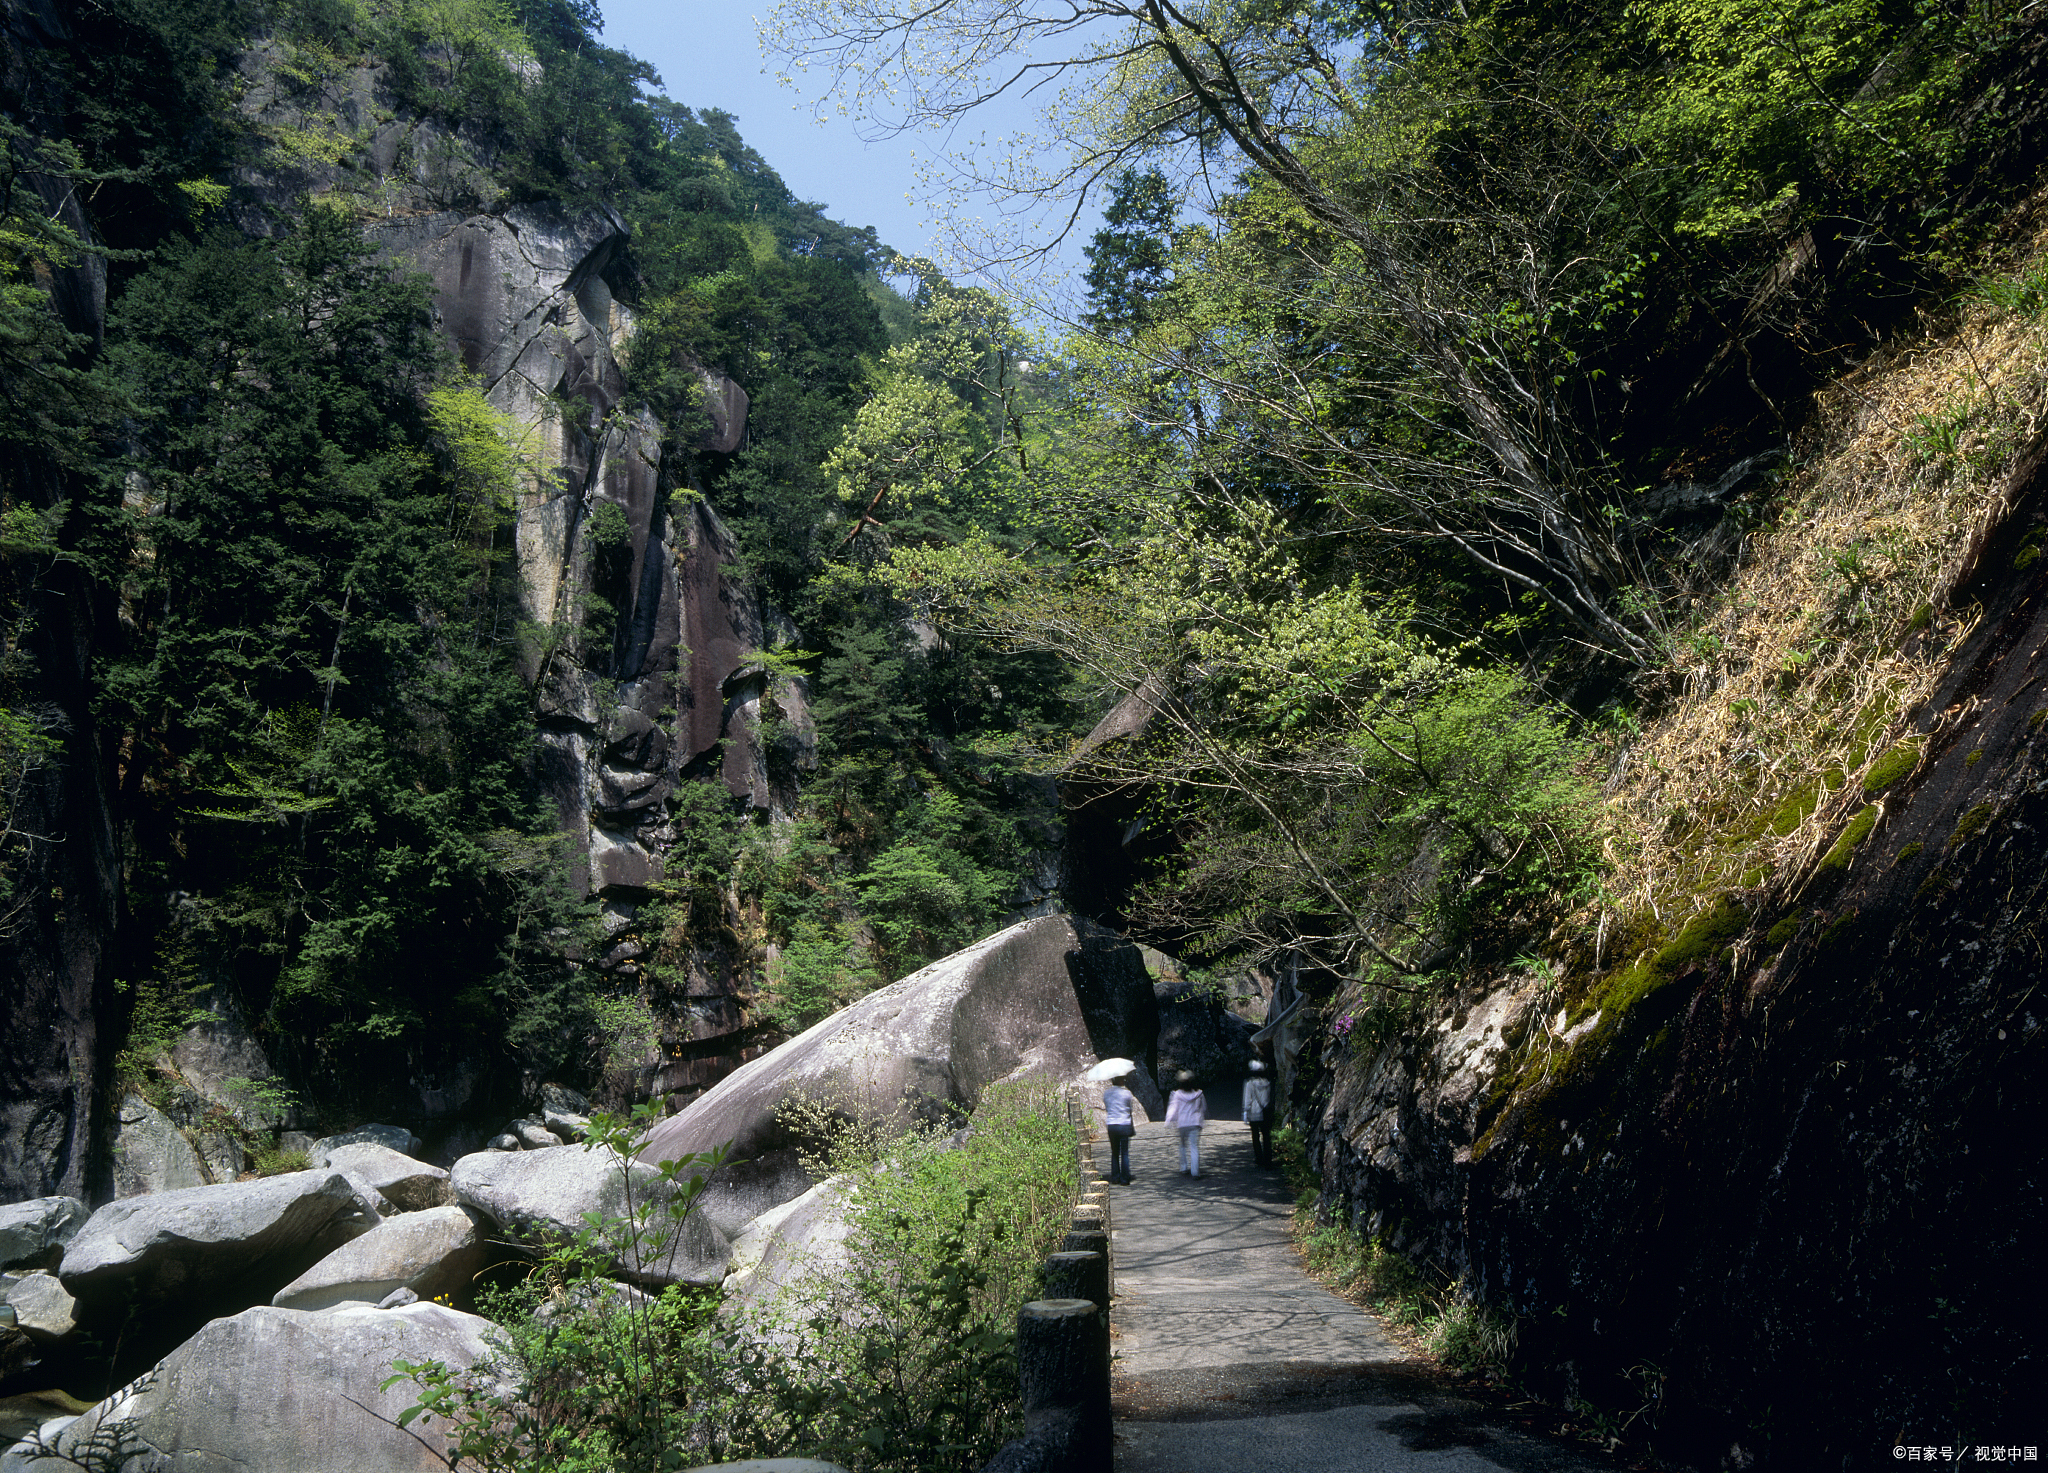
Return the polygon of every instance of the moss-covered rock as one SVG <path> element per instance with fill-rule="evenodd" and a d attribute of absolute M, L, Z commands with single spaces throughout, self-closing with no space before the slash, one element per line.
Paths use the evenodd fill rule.
<path fill-rule="evenodd" d="M 1856 814 L 1824 856 L 1817 867 L 1817 874 L 1824 877 L 1845 873 L 1856 850 L 1867 838 L 1875 824 L 1879 810 L 1875 805 L 1868 805 Z"/>
<path fill-rule="evenodd" d="M 1919 746 L 1911 742 L 1903 742 L 1890 749 L 1869 766 L 1862 778 L 1862 787 L 1866 795 L 1874 796 L 1911 773 L 1918 763 L 1920 752 Z"/>

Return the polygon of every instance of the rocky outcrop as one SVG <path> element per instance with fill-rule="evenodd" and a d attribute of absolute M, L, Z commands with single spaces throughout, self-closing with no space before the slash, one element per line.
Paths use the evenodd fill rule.
<path fill-rule="evenodd" d="M 265 1097 L 260 1086 L 276 1077 L 269 1057 L 246 1023 L 238 1003 L 224 988 L 210 988 L 198 1002 L 203 1015 L 189 1025 L 170 1050 L 170 1059 L 186 1086 L 211 1105 L 225 1111 L 249 1131 L 273 1130 L 293 1124 L 293 1111 Z"/>
<path fill-rule="evenodd" d="M 1665 950 L 1563 999 L 1532 976 L 1512 976 L 1449 998 L 1419 1032 L 1371 1050 L 1313 1031 L 1302 1057 L 1308 1143 L 1328 1207 L 1422 1258 L 1519 1323 L 1521 1374 L 1532 1389 L 1635 1413 L 1666 1455 L 1704 1467 L 1849 1465 L 1874 1459 L 1924 1426 L 2022 1427 L 2048 1400 L 2030 1284 L 2048 1247 L 2048 1156 L 2032 1123 L 2048 1112 L 2048 1011 L 2039 996 L 2048 883 L 2048 708 L 2040 689 L 2048 639 L 2048 456 L 2036 456 L 2015 516 L 1978 546 L 1954 598 L 1988 610 L 1915 722 L 1926 748 L 1916 770 L 1837 825 L 1838 840 L 1778 887 L 1721 896 Z"/>
<path fill-rule="evenodd" d="M 111 961 L 121 893 L 121 863 L 113 816 L 112 783 L 96 718 L 93 661 L 113 623 L 111 607 L 82 563 L 23 559 L 10 601 L 11 667 L 23 674 L 7 700 L 59 744 L 55 753 L 22 771 L 8 795 L 7 864 L 15 908 L 0 931 L 0 1138 L 0 1201 L 59 1193 L 88 1198 L 103 1196 L 108 1103 L 102 1095 L 114 1046 L 107 1021 L 121 1016 Z M 45 0 L 12 0 L 0 8 L 0 86 L 10 123 L 31 135 L 61 141 L 76 107 L 63 57 L 74 12 Z M 107 272 L 106 257 L 90 249 L 34 273 L 67 329 L 96 345 L 103 339 Z M 11 505 L 47 511 L 84 494 L 67 471 L 32 443 L 13 441 L 0 450 Z M 76 180 L 24 168 L 13 188 L 84 242 L 98 236 Z"/>
<path fill-rule="evenodd" d="M 114 1142 L 114 1190 L 117 1197 L 128 1198 L 207 1185 L 213 1180 L 193 1145 L 171 1119 L 138 1094 L 127 1095 L 118 1113 Z"/>
<path fill-rule="evenodd" d="M 797 1163 L 797 1143 L 778 1114 L 783 1102 L 805 1095 L 844 1113 L 909 1121 L 936 1121 L 975 1104 L 985 1086 L 995 1080 L 1031 1072 L 1072 1079 L 1102 1057 L 1124 1055 L 1149 1065 L 1159 1027 L 1151 983 L 1135 946 L 1084 920 L 1055 916 L 1024 921 L 882 989 L 742 1067 L 679 1114 L 648 1132 L 643 1158 L 662 1161 L 728 1147 L 734 1163 L 710 1178 L 705 1213 L 727 1232 L 808 1190 L 814 1184 Z"/>
<path fill-rule="evenodd" d="M 472 1278 L 487 1262 L 489 1248 L 475 1214 L 459 1206 L 445 1206 L 389 1219 L 328 1255 L 276 1293 L 271 1302 L 275 1307 L 314 1311 L 354 1305 L 374 1307 L 398 1290 L 408 1290 L 419 1300 L 434 1300 L 443 1296 L 466 1301 L 472 1296 Z"/>
<path fill-rule="evenodd" d="M 1158 1069 L 1161 1086 L 1171 1088 L 1179 1071 L 1190 1072 L 1203 1088 L 1221 1087 L 1242 1078 L 1255 1051 L 1250 1041 L 1256 1027 L 1227 1009 L 1223 1001 L 1186 981 L 1159 984 L 1155 990 L 1159 1006 Z"/>
<path fill-rule="evenodd" d="M 638 1162 L 628 1168 L 608 1151 L 562 1147 L 532 1152 L 487 1151 L 460 1159 L 451 1176 L 458 1201 L 488 1217 L 507 1241 L 538 1251 L 572 1238 L 586 1228 L 586 1214 L 596 1214 L 610 1223 L 626 1223 L 635 1204 L 666 1203 L 671 1195 L 659 1171 Z M 671 1283 L 712 1283 L 722 1276 L 730 1252 L 726 1239 L 702 1212 L 693 1212 L 676 1235 L 658 1232 L 642 1242 L 623 1232 L 611 1240 L 614 1273 L 645 1285 L 661 1288 Z M 666 1223 L 666 1215 L 658 1206 L 652 1219 L 657 1231 Z"/>
<path fill-rule="evenodd" d="M 573 212 L 534 203 L 487 214 L 439 213 L 377 224 L 371 234 L 395 260 L 429 274 L 439 324 L 492 403 L 529 432 L 532 475 L 519 507 L 516 540 L 527 610 L 547 636 L 530 654 L 529 675 L 542 687 L 549 784 L 562 822 L 587 856 L 579 877 L 587 889 L 633 897 L 660 879 L 662 855 L 674 838 L 664 804 L 684 770 L 727 741 L 721 776 L 736 797 L 765 810 L 777 801 L 760 736 L 763 700 L 772 702 L 792 740 L 807 751 L 809 712 L 801 683 L 771 676 L 750 657 L 776 641 L 778 619 L 724 573 L 736 551 L 708 507 L 684 493 L 664 459 L 664 429 L 647 412 L 628 403 L 620 353 L 635 329 L 633 314 L 614 294 L 605 273 L 627 236 L 624 224 L 607 209 Z M 748 400 L 737 384 L 704 370 L 706 426 L 698 442 L 706 452 L 731 452 L 742 442 Z"/>
<path fill-rule="evenodd" d="M 0 1270 L 26 1266 L 50 1266 L 62 1249 L 75 1235 L 90 1215 L 82 1202 L 70 1196 L 50 1196 L 0 1207 Z"/>
<path fill-rule="evenodd" d="M 417 1212 L 445 1205 L 452 1200 L 448 1172 L 376 1143 L 361 1140 L 315 1153 L 311 1158 L 312 1167 L 338 1170 L 376 1190 L 397 1212 Z"/>
<path fill-rule="evenodd" d="M 436 1361 L 463 1370 L 487 1360 L 489 1321 L 438 1305 L 422 1303 L 394 1310 L 351 1309 L 319 1314 L 265 1306 L 214 1321 L 164 1359 L 153 1371 L 92 1409 L 58 1434 L 58 1455 L 113 1473 L 139 1473 L 162 1466 L 197 1473 L 239 1473 L 256 1469 L 312 1473 L 411 1473 L 448 1467 L 435 1430 L 399 1427 L 398 1416 L 415 1400 L 416 1390 L 403 1381 L 384 1390 L 394 1360 Z M 17 1450 L 0 1457 L 0 1471 L 20 1473 L 53 1465 L 31 1460 Z M 117 1453 L 85 1463 L 85 1448 L 94 1439 Z"/>

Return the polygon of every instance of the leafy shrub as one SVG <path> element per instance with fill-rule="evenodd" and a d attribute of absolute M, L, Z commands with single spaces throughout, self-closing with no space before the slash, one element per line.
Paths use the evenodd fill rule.
<path fill-rule="evenodd" d="M 819 1165 L 836 1167 L 847 1184 L 850 1226 L 842 1269 L 799 1276 L 759 1317 L 754 1333 L 788 1348 L 789 1362 L 807 1368 L 815 1400 L 803 1404 L 800 1444 L 807 1452 L 867 1473 L 921 1473 L 979 1468 L 1014 1433 L 1019 1414 L 1014 1344 L 1016 1308 L 1039 1293 L 1041 1264 L 1063 1235 L 1078 1184 L 1073 1132 L 1055 1085 L 1037 1078 L 991 1085 L 966 1123 L 964 1139 L 949 1132 L 952 1122 L 904 1134 L 856 1113 L 825 1139 Z"/>
<path fill-rule="evenodd" d="M 257 1148 L 250 1156 L 249 1169 L 259 1177 L 268 1177 L 306 1170 L 311 1164 L 309 1155 L 304 1150 L 290 1150 L 274 1145 Z"/>
<path fill-rule="evenodd" d="M 957 1146 L 950 1125 L 905 1132 L 882 1121 L 800 1103 L 800 1123 L 815 1127 L 819 1161 L 843 1171 L 851 1222 L 845 1270 L 805 1277 L 763 1310 L 736 1314 L 713 1293 L 676 1287 L 649 1298 L 606 1277 L 622 1253 L 658 1254 L 683 1228 L 720 1156 L 663 1163 L 660 1190 L 629 1188 L 626 1214 L 545 1251 L 522 1283 L 483 1295 L 483 1308 L 499 1322 L 496 1360 L 469 1372 L 399 1360 L 387 1385 L 410 1380 L 420 1398 L 399 1420 L 445 1430 L 450 1467 L 493 1473 L 646 1473 L 744 1457 L 806 1454 L 833 1459 L 860 1473 L 920 1473 L 979 1468 L 1014 1430 L 1018 1412 L 1013 1340 L 1017 1305 L 1038 1293 L 1038 1268 L 1064 1229 L 1077 1183 L 1072 1133 L 1054 1086 L 1035 1080 L 990 1087 Z M 590 1141 L 625 1169 L 656 1110 L 644 1105 L 633 1117 L 594 1116 Z"/>

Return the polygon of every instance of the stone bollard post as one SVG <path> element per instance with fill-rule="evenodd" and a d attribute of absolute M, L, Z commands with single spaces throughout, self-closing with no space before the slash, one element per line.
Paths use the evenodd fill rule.
<path fill-rule="evenodd" d="M 1069 1231 L 1062 1241 L 1058 1252 L 1099 1252 L 1107 1259 L 1110 1251 L 1108 1235 L 1100 1229 Z"/>
<path fill-rule="evenodd" d="M 1070 1231 L 1106 1231 L 1106 1215 L 1101 1207 L 1088 1201 L 1077 1202 L 1072 1211 Z"/>
<path fill-rule="evenodd" d="M 1061 1466 L 1071 1473 L 1111 1473 L 1110 1348 L 1106 1314 L 1087 1298 L 1061 1298 L 1028 1302 L 1020 1310 L 1017 1349 L 1026 1427 L 1033 1433 L 1065 1432 L 1067 1455 Z"/>
<path fill-rule="evenodd" d="M 1048 1256 L 1045 1267 L 1045 1299 L 1086 1299 L 1093 1302 L 1106 1313 L 1109 1309 L 1110 1291 L 1109 1261 L 1102 1254 L 1091 1252 L 1061 1252 Z"/>

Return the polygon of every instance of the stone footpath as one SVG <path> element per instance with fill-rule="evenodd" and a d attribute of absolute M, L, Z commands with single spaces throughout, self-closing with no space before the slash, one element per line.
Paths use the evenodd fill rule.
<path fill-rule="evenodd" d="M 1134 1184 L 1111 1189 L 1116 1279 L 1112 1319 L 1117 1473 L 1497 1473 L 1589 1473 L 1597 1466 L 1576 1453 L 1488 1419 L 1483 1408 L 1446 1387 L 1435 1371 L 1408 1358 L 1372 1315 L 1322 1288 L 1306 1275 L 1287 1238 L 1289 1203 L 1278 1172 L 1254 1169 L 1248 1129 L 1234 1120 L 1213 1121 L 1204 1132 L 1204 1177 L 1195 1181 L 1178 1174 L 1175 1132 L 1161 1124 L 1140 1125 L 1132 1153 Z M 1106 1147 L 1097 1144 L 1098 1163 L 1107 1166 Z"/>

